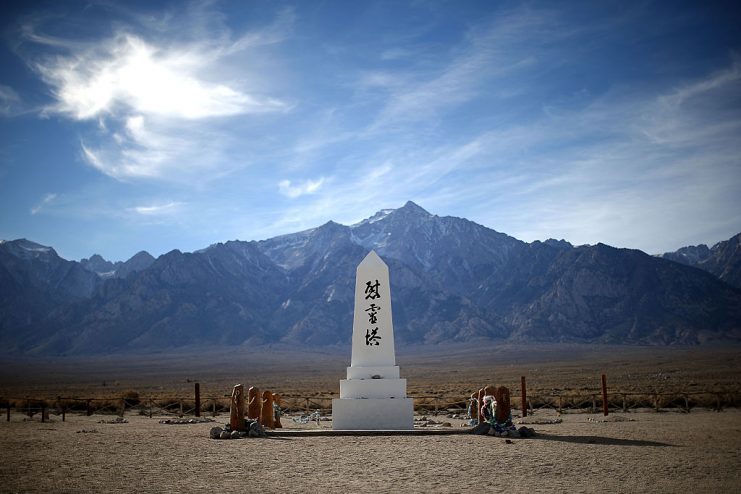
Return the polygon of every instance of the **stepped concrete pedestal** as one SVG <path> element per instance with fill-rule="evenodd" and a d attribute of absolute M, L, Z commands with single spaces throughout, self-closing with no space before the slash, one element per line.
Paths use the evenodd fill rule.
<path fill-rule="evenodd" d="M 413 430 L 413 400 L 406 397 L 406 379 L 399 378 L 399 367 L 395 365 L 395 355 L 388 267 L 372 250 L 357 268 L 356 278 L 351 365 L 347 369 L 347 379 L 340 380 L 340 398 L 332 401 L 333 430 Z"/>

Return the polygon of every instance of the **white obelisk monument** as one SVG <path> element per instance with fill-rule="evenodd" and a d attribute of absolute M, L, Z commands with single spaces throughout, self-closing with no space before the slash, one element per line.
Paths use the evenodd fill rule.
<path fill-rule="evenodd" d="M 332 408 L 333 430 L 413 430 L 413 400 L 406 397 L 406 379 L 399 379 L 399 368 L 395 362 L 395 354 L 388 266 L 372 250 L 359 265 L 356 272 L 355 301 L 352 342 L 351 366 L 347 368 L 347 379 L 340 380 L 340 399 L 333 399 Z"/>

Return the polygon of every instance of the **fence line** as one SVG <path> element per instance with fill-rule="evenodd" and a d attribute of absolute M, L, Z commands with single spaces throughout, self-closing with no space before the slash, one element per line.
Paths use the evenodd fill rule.
<path fill-rule="evenodd" d="M 93 398 L 68 397 L 44 398 L 27 396 L 23 397 L 0 397 L 0 408 L 6 408 L 6 420 L 10 421 L 11 409 L 24 413 L 30 418 L 40 413 L 41 420 L 45 421 L 50 413 L 66 418 L 67 413 L 86 414 L 113 414 L 123 417 L 126 412 L 147 416 L 198 416 L 203 413 L 213 416 L 229 412 L 230 400 L 229 395 L 162 397 L 134 397 L 130 391 L 125 396 Z M 739 390 L 723 391 L 661 392 L 651 390 L 647 391 L 608 391 L 606 408 L 614 412 L 628 412 L 639 409 L 651 409 L 657 412 L 673 409 L 689 413 L 694 407 L 721 411 L 725 408 L 738 408 L 741 394 Z M 605 407 L 602 390 L 587 390 L 570 392 L 552 393 L 527 390 L 526 398 L 528 414 L 543 410 L 554 410 L 560 413 L 575 412 L 585 412 L 596 413 Z M 408 396 L 414 400 L 414 408 L 416 412 L 428 414 L 451 413 L 465 414 L 469 399 L 460 395 L 444 395 L 420 394 Z M 332 396 L 318 396 L 282 395 L 280 406 L 287 413 L 308 413 L 318 410 L 325 415 L 331 413 Z M 512 393 L 512 407 L 522 412 L 521 393 Z"/>

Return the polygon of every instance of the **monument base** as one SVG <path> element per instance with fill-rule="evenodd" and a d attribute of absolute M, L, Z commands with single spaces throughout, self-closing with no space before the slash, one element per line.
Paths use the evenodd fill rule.
<path fill-rule="evenodd" d="M 332 429 L 337 430 L 413 430 L 413 398 L 370 398 L 368 399 L 332 399 Z"/>

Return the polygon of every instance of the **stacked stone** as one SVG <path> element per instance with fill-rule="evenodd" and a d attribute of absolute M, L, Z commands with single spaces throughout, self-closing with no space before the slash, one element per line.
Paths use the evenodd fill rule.
<path fill-rule="evenodd" d="M 244 386 L 238 383 L 233 389 L 231 397 L 230 422 L 223 427 L 215 427 L 211 429 L 210 434 L 211 439 L 234 439 L 246 437 L 266 437 L 265 429 L 282 427 L 279 415 L 279 409 L 280 395 L 274 394 L 266 390 L 261 395 L 259 389 L 255 387 L 249 387 L 247 395 L 247 407 L 245 408 Z M 245 419 L 245 412 L 248 417 Z"/>

